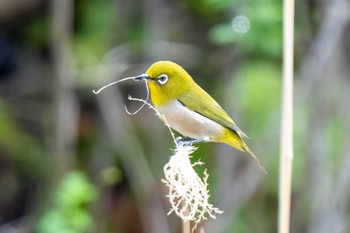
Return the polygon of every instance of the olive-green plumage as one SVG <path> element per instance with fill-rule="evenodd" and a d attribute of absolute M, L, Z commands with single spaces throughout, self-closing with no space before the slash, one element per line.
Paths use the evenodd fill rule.
<path fill-rule="evenodd" d="M 190 75 L 180 66 L 173 62 L 167 61 L 160 61 L 151 65 L 146 72 L 147 82 L 150 90 L 152 102 L 157 110 L 164 115 L 171 127 L 186 137 L 197 139 L 208 137 L 210 141 L 225 143 L 237 149 L 248 153 L 258 164 L 262 170 L 266 172 L 256 156 L 248 147 L 244 140 L 247 136 L 238 128 L 234 122 L 223 109 L 210 95 L 194 82 Z"/>

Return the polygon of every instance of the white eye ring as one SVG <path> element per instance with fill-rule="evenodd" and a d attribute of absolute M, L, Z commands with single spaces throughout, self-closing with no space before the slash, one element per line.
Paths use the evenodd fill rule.
<path fill-rule="evenodd" d="M 165 74 L 160 74 L 162 75 L 158 76 L 157 81 L 159 84 L 164 85 L 168 80 L 168 76 Z"/>

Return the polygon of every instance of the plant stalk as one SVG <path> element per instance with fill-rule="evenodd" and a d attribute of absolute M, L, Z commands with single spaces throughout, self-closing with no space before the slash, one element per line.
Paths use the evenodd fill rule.
<path fill-rule="evenodd" d="M 182 230 L 183 228 L 182 232 L 185 233 L 190 233 L 191 232 L 190 225 L 190 221 L 186 221 L 182 220 Z"/>
<path fill-rule="evenodd" d="M 291 194 L 292 176 L 293 154 L 293 79 L 294 39 L 294 0 L 284 0 L 284 7 L 283 12 L 284 16 L 283 37 L 283 41 L 284 45 L 283 50 L 283 83 L 282 106 L 281 138 L 281 146 L 279 192 L 279 205 L 278 228 L 279 233 L 290 233 L 290 216 Z"/>

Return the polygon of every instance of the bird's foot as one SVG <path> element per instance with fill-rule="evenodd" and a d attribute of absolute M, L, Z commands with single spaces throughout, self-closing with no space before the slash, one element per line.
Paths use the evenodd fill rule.
<path fill-rule="evenodd" d="M 177 137 L 176 139 L 176 143 L 181 146 L 192 146 L 194 144 L 202 142 L 206 142 L 210 141 L 210 138 L 209 137 L 205 137 L 197 139 L 191 139 L 187 140 L 182 138 L 183 137 Z"/>

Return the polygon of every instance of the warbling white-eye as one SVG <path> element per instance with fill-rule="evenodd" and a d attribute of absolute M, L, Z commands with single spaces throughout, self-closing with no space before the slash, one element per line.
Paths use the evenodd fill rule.
<path fill-rule="evenodd" d="M 184 136 L 195 140 L 184 142 L 181 143 L 194 143 L 203 141 L 222 142 L 241 151 L 246 152 L 255 160 L 264 172 L 266 172 L 259 160 L 246 144 L 244 140 L 247 136 L 234 122 L 217 102 L 193 80 L 191 76 L 179 65 L 173 62 L 167 61 L 160 61 L 151 65 L 145 73 L 135 78 L 137 80 L 146 80 L 150 91 L 152 101 L 154 106 L 166 119 L 169 126 Z"/>

